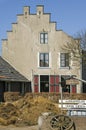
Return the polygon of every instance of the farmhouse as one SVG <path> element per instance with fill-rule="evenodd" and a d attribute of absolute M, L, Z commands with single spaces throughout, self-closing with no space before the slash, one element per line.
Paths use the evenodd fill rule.
<path fill-rule="evenodd" d="M 37 10 L 35 14 L 31 14 L 30 11 L 30 7 L 26 6 L 23 9 L 23 14 L 18 14 L 17 17 L 17 21 L 16 23 L 12 23 L 12 29 L 11 31 L 7 31 L 7 39 L 3 39 L 2 42 L 2 58 L 12 66 L 17 72 L 23 76 L 25 76 L 24 77 L 23 81 L 18 75 L 18 78 L 16 74 L 17 81 L 19 81 L 19 84 L 24 84 L 25 81 L 26 83 L 26 90 L 33 92 L 55 92 L 60 93 L 61 91 L 61 84 L 60 84 L 63 79 L 72 75 L 75 75 L 81 78 L 81 72 L 79 63 L 77 66 L 77 61 L 75 61 L 71 60 L 70 55 L 68 52 L 62 51 L 62 46 L 68 42 L 72 42 L 72 41 L 76 43 L 77 39 L 75 39 L 67 34 L 62 30 L 58 30 L 58 26 L 56 29 L 56 22 L 51 21 L 51 14 L 49 13 L 44 13 L 44 6 L 38 5 Z M 81 84 L 76 82 L 67 82 L 66 86 L 67 87 L 63 88 L 63 92 L 76 93 L 81 93 Z M 10 87 L 10 91 L 14 91 L 13 87 L 11 89 Z M 14 87 L 18 87 L 19 86 L 15 85 Z M 31 89 L 30 87 L 31 84 Z"/>

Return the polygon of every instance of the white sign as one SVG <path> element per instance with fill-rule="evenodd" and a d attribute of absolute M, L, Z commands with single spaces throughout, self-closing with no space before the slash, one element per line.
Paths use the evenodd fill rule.
<path fill-rule="evenodd" d="M 76 108 L 81 109 L 86 109 L 86 105 L 76 104 L 78 105 L 74 104 L 63 104 L 62 107 L 67 109 L 71 108 L 74 109 L 78 109 Z M 61 108 L 61 104 L 59 104 L 59 108 Z"/>
<path fill-rule="evenodd" d="M 68 109 L 81 109 L 84 110 L 82 109 L 86 110 L 86 100 L 59 100 L 59 108 Z"/>
<path fill-rule="evenodd" d="M 67 104 L 68 103 L 73 104 L 71 103 L 76 104 L 78 103 L 79 105 L 79 103 L 84 104 L 82 103 L 86 104 L 86 100 L 62 100 L 62 103 L 66 103 Z M 59 103 L 61 103 L 61 100 L 59 100 Z"/>

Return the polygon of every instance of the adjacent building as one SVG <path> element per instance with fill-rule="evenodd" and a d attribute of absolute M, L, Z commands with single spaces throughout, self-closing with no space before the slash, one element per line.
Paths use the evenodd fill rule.
<path fill-rule="evenodd" d="M 81 78 L 81 72 L 80 65 L 75 61 L 71 60 L 70 55 L 68 52 L 62 50 L 62 46 L 63 46 L 68 42 L 72 42 L 72 41 L 76 43 L 77 39 L 74 39 L 63 31 L 62 30 L 58 30 L 58 25 L 56 29 L 56 22 L 52 22 L 50 18 L 52 14 L 48 13 L 44 13 L 44 6 L 39 5 L 35 14 L 31 14 L 30 11 L 30 7 L 25 6 L 23 10 L 23 14 L 18 14 L 17 17 L 17 21 L 16 23 L 12 23 L 12 29 L 11 31 L 7 31 L 7 39 L 3 39 L 2 42 L 2 58 L 6 61 L 28 80 L 31 84 L 31 91 L 34 92 L 55 92 L 60 93 L 61 91 L 61 84 L 60 84 L 63 78 L 68 77 L 72 75 L 75 75 Z M 81 84 L 74 81 L 75 82 L 67 82 L 66 86 L 63 90 L 64 92 L 77 93 L 81 93 L 82 89 L 81 88 Z"/>
<path fill-rule="evenodd" d="M 22 75 L 17 71 L 7 62 L 1 57 L 0 58 L 0 102 L 3 101 L 4 101 L 4 93 L 7 92 L 11 92 L 9 91 L 14 92 L 18 92 L 19 94 L 23 94 L 27 92 L 31 92 L 31 85 L 29 80 Z"/>

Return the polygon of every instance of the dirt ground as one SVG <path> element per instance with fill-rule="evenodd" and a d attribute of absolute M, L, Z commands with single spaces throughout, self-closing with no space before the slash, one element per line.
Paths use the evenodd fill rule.
<path fill-rule="evenodd" d="M 80 117 L 74 116 L 76 117 L 71 117 L 75 123 L 76 129 L 74 130 L 86 130 L 86 117 Z M 32 126 L 16 127 L 11 125 L 9 126 L 0 126 L 0 130 L 38 130 L 38 125 Z M 42 127 L 42 130 L 50 130 L 52 129 L 47 129 L 47 128 L 45 125 L 43 129 Z M 54 129 L 53 128 L 53 130 L 54 130 Z"/>
<path fill-rule="evenodd" d="M 82 117 L 77 116 L 79 117 L 75 116 L 73 116 L 71 117 L 74 122 L 75 122 L 76 130 L 86 130 L 86 115 L 85 117 L 81 116 Z"/>
<path fill-rule="evenodd" d="M 28 126 L 24 127 L 20 127 L 8 126 L 0 126 L 0 130 L 38 130 L 38 126 L 37 125 L 35 126 L 29 126 L 31 127 Z"/>

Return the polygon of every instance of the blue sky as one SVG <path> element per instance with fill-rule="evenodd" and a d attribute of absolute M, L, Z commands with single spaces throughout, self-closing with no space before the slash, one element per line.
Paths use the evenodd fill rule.
<path fill-rule="evenodd" d="M 44 5 L 44 12 L 47 13 L 51 13 L 51 21 L 56 21 L 57 23 L 57 28 L 58 30 L 61 29 L 68 34 L 72 36 L 78 32 L 82 30 L 86 29 L 86 0 L 0 0 L 0 54 L 1 56 L 1 49 L 2 41 L 1 39 L 6 39 L 7 37 L 7 31 L 11 30 L 12 28 L 12 23 L 15 23 L 17 20 L 17 14 L 22 14 L 23 12 L 23 6 L 30 6 L 30 12 L 32 13 L 36 13 L 36 5 Z"/>

